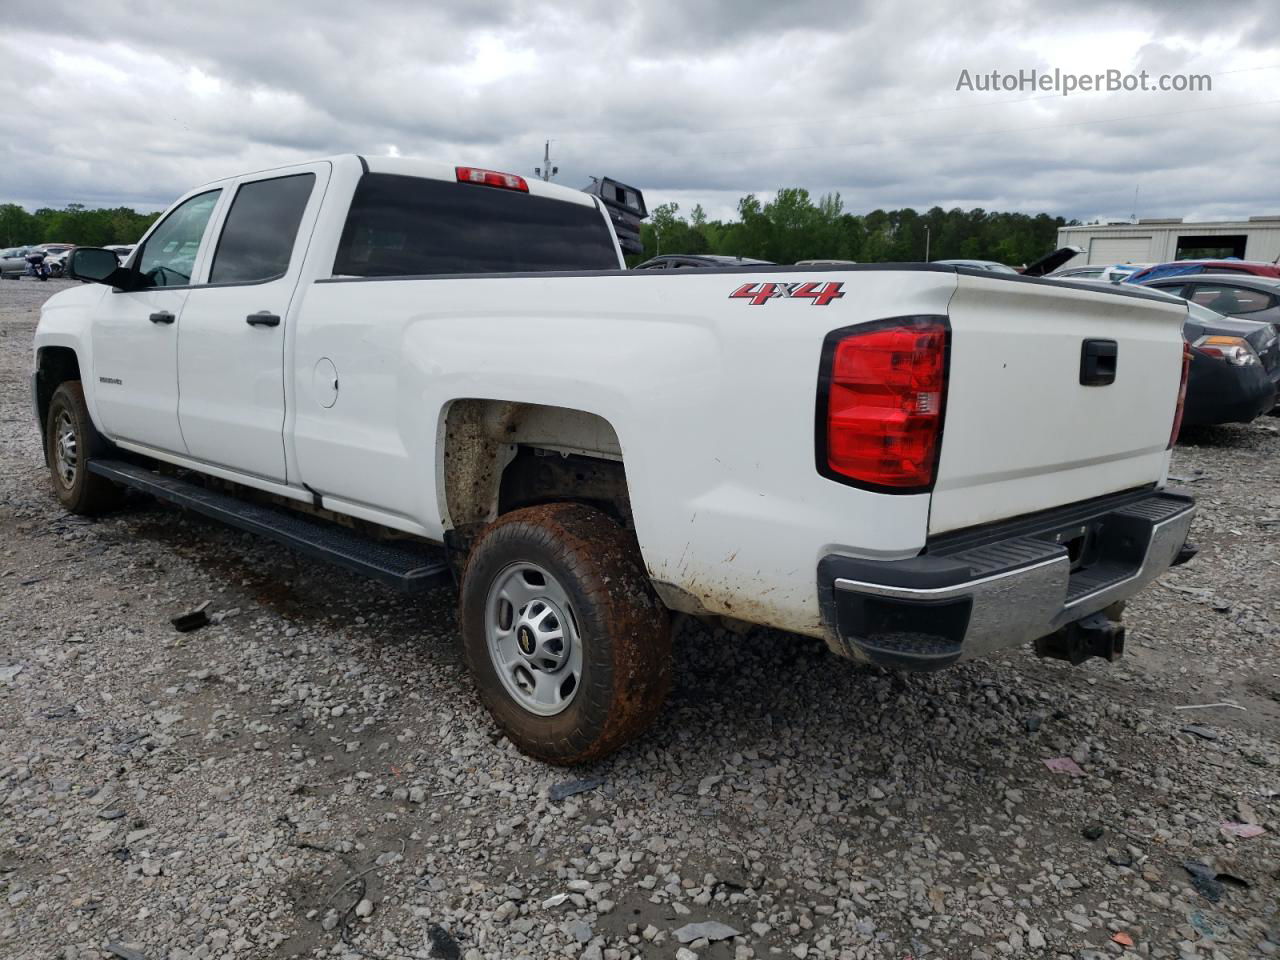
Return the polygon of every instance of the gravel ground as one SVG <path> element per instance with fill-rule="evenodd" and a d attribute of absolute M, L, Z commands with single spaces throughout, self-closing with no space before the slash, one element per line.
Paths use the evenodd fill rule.
<path fill-rule="evenodd" d="M 677 683 L 662 719 L 642 742 L 588 769 L 565 771 L 527 760 L 495 734 L 462 669 L 450 592 L 410 603 L 376 586 L 148 500 L 93 523 L 62 514 L 49 492 L 29 408 L 29 348 L 40 302 L 63 284 L 3 281 L 0 291 L 0 952 L 6 958 L 369 958 L 750 958 L 1248 957 L 1280 955 L 1280 421 L 1202 431 L 1176 452 L 1174 470 L 1199 496 L 1198 557 L 1130 603 L 1128 655 L 1119 663 L 1073 667 L 1020 652 L 926 676 L 902 676 L 835 661 L 818 643 L 761 630 L 742 637 L 687 622 L 676 637 Z M 168 619 L 208 600 L 215 624 L 179 635 Z M 1045 759 L 1071 757 L 1083 776 L 1051 772 Z M 1175 709 L 1227 700 L 1243 708 Z"/>

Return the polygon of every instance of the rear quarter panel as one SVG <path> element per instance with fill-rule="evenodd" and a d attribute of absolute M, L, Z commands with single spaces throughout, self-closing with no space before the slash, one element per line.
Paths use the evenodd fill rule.
<path fill-rule="evenodd" d="M 892 559 L 918 554 L 926 534 L 929 497 L 873 494 L 820 477 L 814 465 L 814 419 L 818 368 L 823 338 L 833 329 L 892 316 L 945 312 L 957 280 L 953 271 L 880 269 L 861 271 L 635 273 L 318 282 L 307 288 L 296 335 L 294 446 L 302 480 L 321 491 L 342 488 L 346 498 L 393 512 L 432 537 L 441 535 L 448 522 L 440 474 L 444 413 L 454 400 L 469 398 L 508 400 L 585 410 L 609 421 L 620 439 L 637 535 L 648 571 L 673 604 L 821 636 L 816 585 L 816 562 L 829 552 Z M 758 306 L 728 296 L 745 281 L 842 281 L 846 296 L 822 307 L 802 299 L 777 299 Z M 338 404 L 325 411 L 308 392 L 312 368 L 325 355 L 337 363 L 342 386 Z"/>

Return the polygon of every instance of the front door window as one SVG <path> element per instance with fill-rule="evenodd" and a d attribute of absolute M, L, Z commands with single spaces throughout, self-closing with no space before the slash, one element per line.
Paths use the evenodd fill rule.
<path fill-rule="evenodd" d="M 220 190 L 212 190 L 191 197 L 170 213 L 148 238 L 137 263 L 137 270 L 144 279 L 143 286 L 177 286 L 190 284 L 196 257 L 202 238 L 220 194 Z"/>

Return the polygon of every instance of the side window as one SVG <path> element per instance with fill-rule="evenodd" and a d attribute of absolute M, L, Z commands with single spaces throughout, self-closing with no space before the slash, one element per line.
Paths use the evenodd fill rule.
<path fill-rule="evenodd" d="M 1272 299 L 1265 293 L 1247 288 L 1221 284 L 1196 284 L 1191 299 L 1195 302 L 1218 313 L 1231 316 L 1243 315 L 1268 309 Z"/>
<path fill-rule="evenodd" d="M 1159 291 L 1182 297 L 1185 299 L 1192 299 L 1186 284 L 1181 282 L 1168 284 L 1160 283 L 1151 284 L 1150 287 Z"/>
<path fill-rule="evenodd" d="M 137 270 L 148 282 L 148 286 L 169 286 L 189 284 L 200 243 L 221 191 L 211 190 L 190 198 L 169 214 L 148 239 L 137 262 Z"/>
<path fill-rule="evenodd" d="M 225 222 L 212 263 L 209 279 L 211 283 L 241 283 L 270 280 L 286 274 L 303 212 L 314 187 L 315 175 L 309 173 L 244 183 L 238 188 Z"/>

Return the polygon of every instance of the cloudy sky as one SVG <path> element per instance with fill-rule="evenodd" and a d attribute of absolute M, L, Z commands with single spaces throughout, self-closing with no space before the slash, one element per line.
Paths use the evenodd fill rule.
<path fill-rule="evenodd" d="M 577 187 L 601 173 L 640 186 L 650 202 L 702 203 L 711 216 L 732 217 L 738 196 L 792 186 L 842 194 L 847 209 L 953 206 L 1119 218 L 1138 216 L 1214 217 L 1280 213 L 1275 161 L 1280 149 L 1280 43 L 1272 0 L 1182 3 L 1169 0 L 901 2 L 850 0 L 484 0 L 370 0 L 364 3 L 293 0 L 202 3 L 38 4 L 7 18 L 0 48 L 0 203 L 162 206 L 193 185 L 218 177 L 338 152 L 419 155 L 531 174 L 549 137 L 560 181 Z M 1118 71 L 1211 75 L 1209 92 L 958 92 L 959 76 L 1055 69 L 1074 74 Z"/>

